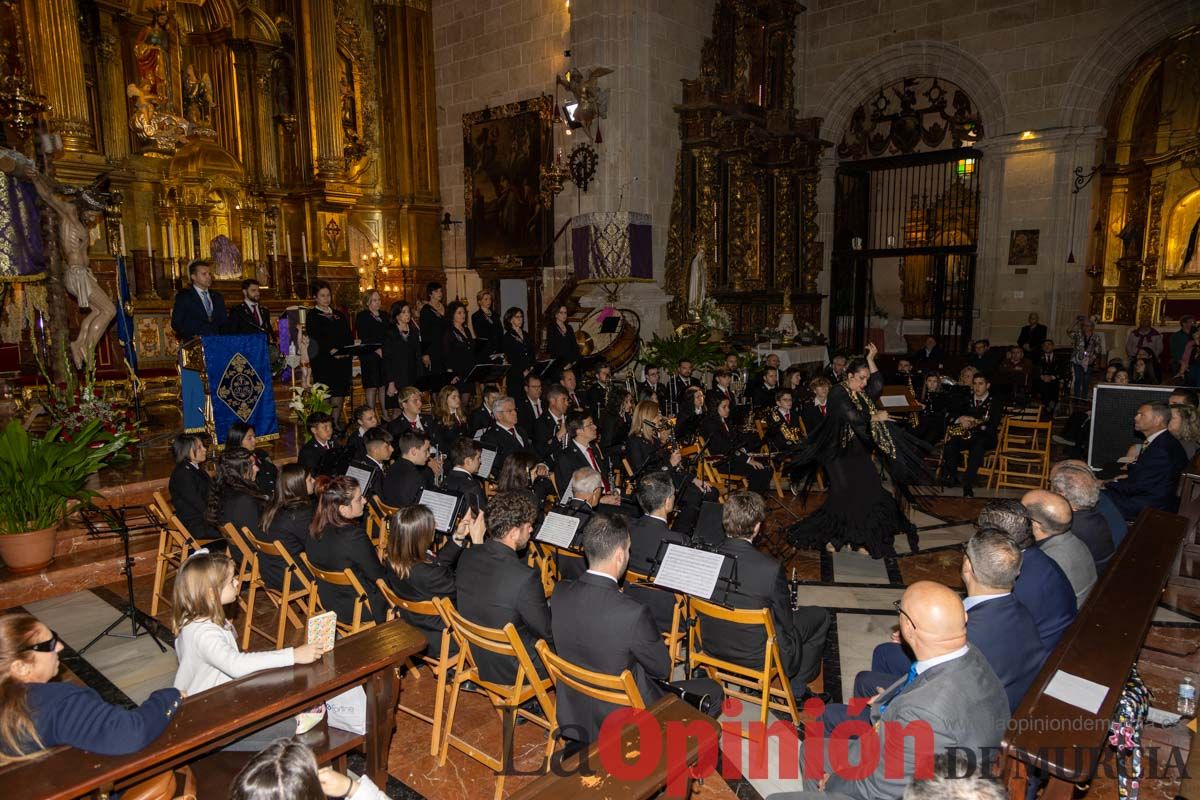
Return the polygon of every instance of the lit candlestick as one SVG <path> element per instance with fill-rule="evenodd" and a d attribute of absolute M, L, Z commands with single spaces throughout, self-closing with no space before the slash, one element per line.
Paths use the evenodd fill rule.
<path fill-rule="evenodd" d="M 124 226 L 123 223 L 119 223 L 119 234 L 120 254 L 123 258 L 126 254 L 126 247 Z"/>
<path fill-rule="evenodd" d="M 168 226 L 167 231 L 167 238 L 168 258 L 173 260 L 175 258 L 175 254 L 173 230 L 173 226 Z"/>
<path fill-rule="evenodd" d="M 302 232 L 301 236 L 302 248 L 302 252 L 304 263 L 307 264 L 309 257 L 306 238 L 306 234 Z"/>
<path fill-rule="evenodd" d="M 286 228 L 283 228 L 283 235 L 285 243 L 287 259 L 289 265 L 292 261 L 292 251 L 290 241 Z"/>
<path fill-rule="evenodd" d="M 147 222 L 146 227 L 146 242 L 150 260 L 153 261 L 154 253 L 151 235 L 151 227 Z"/>

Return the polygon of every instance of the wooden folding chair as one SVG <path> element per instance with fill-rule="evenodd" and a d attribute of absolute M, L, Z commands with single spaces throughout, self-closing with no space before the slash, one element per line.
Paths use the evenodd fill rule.
<path fill-rule="evenodd" d="M 748 479 L 740 475 L 720 472 L 716 467 L 711 456 L 701 456 L 697 463 L 697 477 L 705 481 L 718 490 L 722 497 L 731 491 L 748 488 Z M 705 446 L 703 437 L 697 437 L 697 445 L 702 453 Z"/>
<path fill-rule="evenodd" d="M 997 464 L 994 483 L 997 488 L 1040 489 L 1047 488 L 1049 479 L 1052 421 L 1030 421 L 1010 418 L 1006 423 L 1000 445 L 997 450 Z"/>
<path fill-rule="evenodd" d="M 766 442 L 766 423 L 764 419 L 757 419 L 754 423 L 757 434 L 764 443 L 760 451 L 766 459 L 769 467 L 772 471 L 772 482 L 778 496 L 781 500 L 784 496 L 783 486 L 784 478 L 782 471 L 783 462 L 781 458 L 769 456 L 770 446 Z"/>
<path fill-rule="evenodd" d="M 229 521 L 221 527 L 225 537 L 229 541 L 231 551 L 235 550 L 242 556 L 236 572 L 239 583 L 238 603 L 244 614 L 242 629 L 241 646 L 243 650 L 249 649 L 251 630 L 269 640 L 273 638 L 272 633 L 253 625 L 253 604 L 256 591 L 253 576 L 259 573 L 258 553 L 248 543 L 241 532 Z M 249 586 L 247 594 L 243 596 L 240 588 Z"/>
<path fill-rule="evenodd" d="M 670 630 L 662 635 L 670 657 L 670 670 L 673 671 L 677 664 L 686 663 L 683 654 L 683 645 L 686 639 L 686 633 L 683 629 L 687 603 L 687 595 L 680 593 L 673 593 L 675 601 Z M 627 568 L 625 579 L 627 584 L 647 584 L 651 582 L 648 575 Z M 649 588 L 645 591 L 667 591 L 654 588 Z"/>
<path fill-rule="evenodd" d="M 378 558 L 383 561 L 386 555 L 389 531 L 389 520 L 398 509 L 385 504 L 377 495 L 370 498 L 366 504 L 366 534 L 375 547 Z"/>
<path fill-rule="evenodd" d="M 433 602 L 437 603 L 459 647 L 451 689 L 438 765 L 444 767 L 450 745 L 497 773 L 494 800 L 501 800 L 505 776 L 512 766 L 514 732 L 517 716 L 538 725 L 547 731 L 546 766 L 554 749 L 555 707 L 549 693 L 553 681 L 538 675 L 530 656 L 512 623 L 506 624 L 502 630 L 478 625 L 462 617 L 447 598 L 436 598 Z M 462 686 L 469 681 L 474 683 L 491 702 L 501 718 L 502 738 L 500 758 L 493 756 L 453 735 L 453 723 Z M 482 679 L 476 660 L 474 648 L 517 660 L 517 670 L 513 684 L 501 684 Z M 528 711 L 520 706 L 536 697 L 543 712 L 543 717 Z"/>
<path fill-rule="evenodd" d="M 154 502 L 147 506 L 149 514 L 159 528 L 159 538 L 152 594 L 150 616 L 157 617 L 160 602 L 171 608 L 170 595 L 166 592 L 166 582 L 177 574 L 184 561 L 201 546 L 175 517 L 171 508 L 162 497 L 160 493 L 156 492 Z"/>
<path fill-rule="evenodd" d="M 264 542 L 256 538 L 247 528 L 243 527 L 241 533 L 244 542 L 254 554 L 250 577 L 249 593 L 247 599 L 248 615 L 252 617 L 258 592 L 265 594 L 278 611 L 275 648 L 280 649 L 284 646 L 286 626 L 290 623 L 293 628 L 301 628 L 304 624 L 291 604 L 298 603 L 300 613 L 306 613 L 311 584 L 303 576 L 296 578 L 299 569 L 294 560 L 287 555 L 281 589 L 276 589 L 266 584 L 261 574 L 262 557 L 282 557 L 287 551 L 279 541 Z M 249 646 L 248 635 L 242 645 L 244 650 Z"/>
<path fill-rule="evenodd" d="M 583 695 L 610 704 L 641 709 L 646 708 L 631 671 L 627 668 L 617 675 L 611 675 L 586 669 L 570 662 L 553 652 L 544 640 L 539 640 L 534 647 L 545 666 L 550 678 L 556 687 L 566 685 Z"/>
<path fill-rule="evenodd" d="M 689 655 L 693 668 L 702 668 L 710 678 L 726 686 L 726 693 L 760 706 L 760 731 L 765 731 L 769 708 L 788 713 L 796 726 L 801 724 L 799 712 L 788 677 L 783 668 L 774 621 L 769 609 L 732 609 L 693 597 L 689 601 Z M 762 668 L 741 666 L 704 651 L 702 631 L 705 618 L 743 625 L 761 626 L 766 634 Z M 777 678 L 780 686 L 772 686 Z"/>
<path fill-rule="evenodd" d="M 312 576 L 314 584 L 310 592 L 307 613 L 310 617 L 319 611 L 326 611 L 320 601 L 318 587 L 323 582 L 332 586 L 349 587 L 354 591 L 355 596 L 351 623 L 347 624 L 339 620 L 337 624 L 338 631 L 344 635 L 350 635 L 375 625 L 374 618 L 368 614 L 364 620 L 363 609 L 370 610 L 370 603 L 363 586 L 351 568 L 347 567 L 340 571 L 328 571 L 315 567 L 309 559 L 306 553 L 301 553 L 302 562 Z"/>
<path fill-rule="evenodd" d="M 432 728 L 430 754 L 437 757 L 441 736 L 446 689 L 451 661 L 449 650 L 452 634 L 448 628 L 443 632 L 439 653 L 435 657 L 427 651 L 417 658 L 431 668 L 436 678 L 436 684 L 433 715 L 429 716 L 402 703 L 398 704 L 398 710 L 430 724 Z M 391 618 L 401 618 L 401 611 L 416 615 L 441 618 L 441 611 L 434 601 L 411 601 L 396 595 L 382 577 L 375 582 L 384 599 L 390 605 L 389 614 Z M 415 677 L 420 678 L 420 670 L 410 657 L 409 662 Z"/>

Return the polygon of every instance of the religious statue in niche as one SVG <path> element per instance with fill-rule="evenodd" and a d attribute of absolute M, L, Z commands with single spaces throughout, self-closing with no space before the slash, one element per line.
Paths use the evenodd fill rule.
<path fill-rule="evenodd" d="M 184 78 L 184 93 L 183 106 L 185 118 L 192 123 L 198 125 L 211 125 L 211 117 L 214 104 L 214 94 L 211 78 L 207 72 L 198 77 L 193 64 L 188 64 Z"/>
<path fill-rule="evenodd" d="M 170 104 L 168 72 L 169 54 L 169 14 L 161 7 L 153 13 L 151 23 L 140 31 L 133 45 L 133 53 L 138 75 L 137 82 L 128 84 L 126 92 L 132 104 L 130 126 L 137 135 L 140 144 L 148 148 L 144 155 L 155 157 L 170 157 L 188 137 L 197 134 L 215 137 L 215 130 L 200 126 L 208 123 L 201 120 L 182 117 L 169 112 Z M 202 102 L 196 97 L 196 112 L 204 105 L 211 111 L 212 101 L 211 82 L 206 74 L 203 80 L 196 80 L 196 93 L 207 97 Z M 184 97 L 185 110 L 190 109 L 188 97 Z M 189 66 L 189 75 L 194 79 L 194 72 Z"/>
<path fill-rule="evenodd" d="M 138 75 L 137 85 L 144 96 L 156 106 L 168 99 L 168 78 L 167 73 L 169 38 L 168 28 L 170 20 L 168 13 L 165 8 L 161 7 L 153 12 L 150 24 L 139 32 L 133 45 L 133 53 Z"/>
<path fill-rule="evenodd" d="M 214 277 L 219 280 L 237 280 L 242 278 L 241 252 L 228 236 L 221 234 L 214 238 L 211 243 L 211 261 L 214 271 Z"/>
<path fill-rule="evenodd" d="M 343 65 L 343 72 L 339 79 L 341 100 L 341 122 L 343 130 L 344 142 L 343 151 L 348 163 L 364 156 L 367 151 L 366 144 L 363 140 L 360 131 L 357 94 L 353 69 L 352 65 L 347 61 Z"/>
<path fill-rule="evenodd" d="M 1195 274 L 1200 273 L 1200 219 L 1198 219 L 1191 229 L 1184 255 L 1182 264 L 1179 271 L 1183 274 Z"/>
<path fill-rule="evenodd" d="M 100 237 L 98 225 L 107 206 L 102 189 L 108 181 L 103 175 L 86 188 L 72 189 L 57 186 L 37 170 L 33 162 L 12 150 L 0 150 L 0 169 L 31 183 L 39 196 L 57 214 L 59 243 L 65 264 L 63 286 L 76 300 L 81 310 L 87 312 L 81 323 L 79 334 L 70 345 L 71 358 L 77 368 L 82 369 L 93 360 L 96 346 L 114 317 L 116 309 L 112 299 L 100 286 L 90 268 L 88 253 L 89 246 Z M 73 196 L 73 202 L 65 199 L 61 195 Z"/>

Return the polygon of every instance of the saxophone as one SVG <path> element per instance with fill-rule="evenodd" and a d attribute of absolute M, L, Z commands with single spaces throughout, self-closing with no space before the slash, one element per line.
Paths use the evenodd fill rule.
<path fill-rule="evenodd" d="M 946 431 L 946 439 L 969 439 L 975 429 L 973 428 L 968 429 L 958 423 L 956 416 L 956 420 L 948 425 Z M 992 395 L 989 395 L 982 405 L 974 406 L 974 404 L 967 414 L 958 416 L 971 416 L 977 419 L 986 419 L 990 413 L 990 407 L 993 400 Z"/>

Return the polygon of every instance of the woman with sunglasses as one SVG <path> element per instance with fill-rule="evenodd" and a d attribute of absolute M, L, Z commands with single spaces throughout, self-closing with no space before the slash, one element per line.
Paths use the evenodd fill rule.
<path fill-rule="evenodd" d="M 137 708 L 128 709 L 105 702 L 95 690 L 68 682 L 51 682 L 59 670 L 59 653 L 64 648 L 59 636 L 28 613 L 10 613 L 0 616 L 0 766 L 40 755 L 44 750 L 62 745 L 104 755 L 123 755 L 141 750 L 153 742 L 165 729 L 179 708 L 183 695 L 174 688 L 159 689 Z"/>

